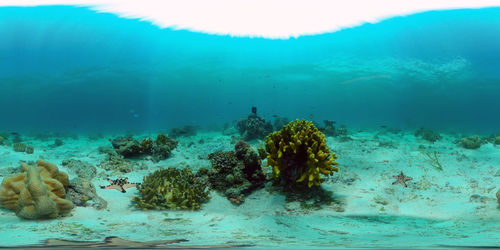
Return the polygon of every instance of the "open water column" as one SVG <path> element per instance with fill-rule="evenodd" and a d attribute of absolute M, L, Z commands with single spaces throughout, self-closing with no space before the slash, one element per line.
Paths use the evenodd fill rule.
<path fill-rule="evenodd" d="M 357 248 L 500 248 L 500 1 L 440 1 L 396 2 L 385 0 L 367 2 L 224 0 L 198 1 L 38 0 L 0 1 L 0 241 L 0 248 L 142 248 L 192 248 L 306 249 Z"/>

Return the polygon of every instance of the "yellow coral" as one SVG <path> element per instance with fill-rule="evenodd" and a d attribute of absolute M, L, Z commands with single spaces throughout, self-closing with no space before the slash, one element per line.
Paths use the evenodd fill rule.
<path fill-rule="evenodd" d="M 66 194 L 66 190 L 69 184 L 68 176 L 64 173 L 59 171 L 56 165 L 40 160 L 33 166 L 22 163 L 21 168 L 22 173 L 7 177 L 3 180 L 0 189 L 0 206 L 14 211 L 19 217 L 27 219 L 52 218 L 69 213 L 73 207 L 73 203 L 71 201 L 64 199 Z"/>
<path fill-rule="evenodd" d="M 326 142 L 324 134 L 317 129 L 312 122 L 303 120 L 296 120 L 283 127 L 280 131 L 272 133 L 266 138 L 267 164 L 273 167 L 273 177 L 285 182 L 285 185 L 294 185 L 297 183 L 306 183 L 309 188 L 314 185 L 319 186 L 324 180 L 321 175 L 327 176 L 332 175 L 334 171 L 338 171 L 337 162 L 334 161 L 337 157 L 335 153 L 331 154 Z"/>

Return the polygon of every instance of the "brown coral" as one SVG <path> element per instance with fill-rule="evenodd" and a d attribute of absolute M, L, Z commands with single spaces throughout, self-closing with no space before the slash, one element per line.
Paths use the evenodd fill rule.
<path fill-rule="evenodd" d="M 500 189 L 499 189 L 496 194 L 498 204 L 500 205 Z"/>
<path fill-rule="evenodd" d="M 21 173 L 6 177 L 2 182 L 0 189 L 0 206 L 13 211 L 20 217 L 26 219 L 33 219 L 54 218 L 69 213 L 73 207 L 73 203 L 65 198 L 67 189 L 69 185 L 69 181 L 68 176 L 64 173 L 59 171 L 55 165 L 42 160 L 38 160 L 35 166 L 21 163 Z"/>

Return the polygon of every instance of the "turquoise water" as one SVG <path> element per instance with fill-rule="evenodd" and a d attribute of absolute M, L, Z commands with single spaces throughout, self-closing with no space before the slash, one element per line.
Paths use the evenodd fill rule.
<path fill-rule="evenodd" d="M 96 13 L 85 8 L 69 7 L 45 7 L 25 8 L 7 7 L 0 9 L 0 32 L 1 68 L 0 105 L 4 107 L 2 127 L 11 130 L 56 128 L 81 130 L 154 129 L 179 126 L 184 124 L 215 125 L 240 118 L 249 112 L 250 106 L 257 106 L 261 115 L 270 119 L 272 115 L 306 118 L 312 113 L 318 122 L 326 118 L 357 127 L 370 127 L 383 125 L 413 128 L 421 126 L 497 133 L 500 116 L 494 114 L 500 105 L 499 92 L 500 27 L 499 8 L 464 10 L 436 11 L 389 19 L 375 24 L 367 24 L 333 33 L 278 40 L 255 38 L 236 38 L 157 28 L 149 22 L 118 18 L 112 14 Z"/>
<path fill-rule="evenodd" d="M 344 29 L 336 32 L 285 39 L 248 38 L 206 34 L 158 27 L 146 21 L 122 18 L 110 13 L 99 13 L 85 7 L 47 6 L 43 7 L 0 7 L 0 181 L 14 174 L 20 163 L 43 159 L 53 163 L 70 176 L 71 184 L 78 175 L 62 162 L 70 157 L 98 167 L 91 182 L 108 205 L 106 210 L 76 206 L 70 216 L 48 220 L 23 220 L 7 209 L 0 209 L 0 247 L 37 244 L 51 238 L 100 242 L 106 237 L 115 236 L 138 242 L 181 239 L 189 245 L 212 247 L 297 248 L 404 248 L 499 247 L 500 240 L 500 167 L 500 8 L 448 10 L 424 12 Z M 230 203 L 220 192 L 210 191 L 211 200 L 198 211 L 144 211 L 134 208 L 129 201 L 139 193 L 135 188 L 122 192 L 98 188 L 108 184 L 107 179 L 128 178 L 133 182 L 140 182 L 152 171 L 169 167 L 197 170 L 214 165 L 209 159 L 210 153 L 233 150 L 238 139 L 246 139 L 237 129 L 236 121 L 246 118 L 255 106 L 258 115 L 271 122 L 279 117 L 310 120 L 324 128 L 323 120 L 336 121 L 337 135 L 326 134 L 326 145 L 338 154 L 339 171 L 322 184 L 323 189 L 333 192 L 334 202 L 317 208 L 309 203 L 291 202 L 271 187 L 272 170 L 261 163 L 268 180 L 240 206 Z M 194 125 L 194 134 L 176 137 L 178 143 L 165 159 L 134 158 L 122 164 L 131 169 L 126 171 L 105 167 L 114 151 L 110 142 L 119 136 L 132 135 L 139 141 L 163 131 L 172 137 L 172 128 Z M 403 172 L 414 179 L 406 186 L 393 184 L 394 177 Z M 435 141 L 428 140 L 414 131 L 422 127 L 441 136 Z M 463 140 L 474 135 L 481 136 L 478 148 L 469 148 Z M 254 150 L 265 146 L 265 137 L 247 139 Z M 15 149 L 16 140 L 34 148 L 34 153 Z M 340 125 L 345 125 L 347 133 L 339 134 Z"/>

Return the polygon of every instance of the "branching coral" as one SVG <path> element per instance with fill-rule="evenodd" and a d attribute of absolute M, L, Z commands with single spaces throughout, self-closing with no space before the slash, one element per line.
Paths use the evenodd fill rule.
<path fill-rule="evenodd" d="M 219 192 L 223 192 L 226 197 L 235 204 L 240 204 L 244 202 L 245 196 L 249 194 L 257 188 L 263 186 L 266 179 L 265 175 L 261 167 L 261 160 L 258 154 L 244 141 L 240 141 L 235 144 L 235 151 L 221 151 L 210 154 L 209 157 L 212 167 L 208 174 L 209 180 L 212 188 Z"/>
<path fill-rule="evenodd" d="M 27 219 L 32 219 L 55 218 L 69 213 L 73 207 L 73 203 L 65 198 L 69 183 L 68 176 L 64 173 L 59 171 L 55 165 L 41 160 L 36 162 L 36 166 L 28 165 L 24 163 L 21 166 L 21 173 L 5 178 L 2 183 L 0 190 L 0 205 L 5 208 L 14 211 L 19 217 Z"/>
<path fill-rule="evenodd" d="M 144 177 L 143 182 L 138 188 L 140 195 L 133 199 L 137 208 L 140 208 L 145 210 L 152 209 L 191 210 L 197 210 L 201 208 L 201 204 L 209 200 L 207 184 L 197 179 L 188 167 L 182 170 L 174 168 L 169 168 L 156 171 L 148 176 Z"/>
<path fill-rule="evenodd" d="M 163 160 L 169 157 L 172 150 L 176 148 L 178 144 L 178 141 L 174 139 L 170 138 L 165 135 L 160 133 L 161 134 L 158 134 L 156 139 L 152 144 L 152 145 L 147 152 L 151 155 L 153 161 L 156 162 Z"/>
<path fill-rule="evenodd" d="M 272 133 L 267 137 L 266 142 L 267 160 L 269 165 L 273 167 L 273 177 L 281 184 L 287 186 L 295 186 L 303 184 L 307 187 L 318 186 L 325 180 L 321 177 L 332 175 L 334 171 L 338 171 L 337 162 L 334 161 L 337 157 L 335 153 L 331 153 L 326 143 L 325 136 L 314 126 L 313 122 L 302 120 L 296 120 L 286 125 L 280 131 Z"/>

